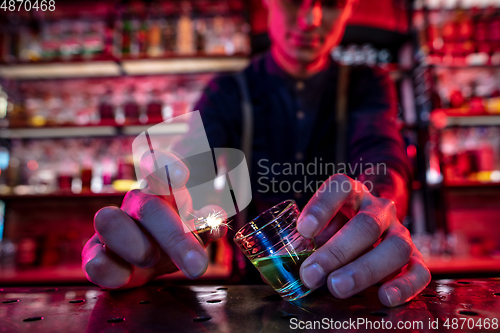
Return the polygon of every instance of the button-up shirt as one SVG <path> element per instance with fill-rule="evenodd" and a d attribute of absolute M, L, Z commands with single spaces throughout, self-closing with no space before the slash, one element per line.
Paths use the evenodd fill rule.
<path fill-rule="evenodd" d="M 394 87 L 385 71 L 362 66 L 351 69 L 348 92 L 348 114 L 346 146 L 347 152 L 347 164 L 335 166 L 336 97 L 339 66 L 333 61 L 322 71 L 306 79 L 301 80 L 293 78 L 277 65 L 269 52 L 252 61 L 244 71 L 252 104 L 254 121 L 251 168 L 251 180 L 254 206 L 249 212 L 251 216 L 287 199 L 295 199 L 300 207 L 304 206 L 325 179 L 335 173 L 343 172 L 355 178 L 372 166 L 382 173 L 389 168 L 398 172 L 408 180 L 410 175 L 405 146 L 396 123 L 397 105 Z M 194 110 L 199 110 L 211 149 L 225 147 L 241 149 L 242 123 L 241 94 L 235 79 L 232 75 L 221 75 L 212 80 L 205 89 Z M 187 137 L 195 137 L 200 134 L 190 130 Z"/>

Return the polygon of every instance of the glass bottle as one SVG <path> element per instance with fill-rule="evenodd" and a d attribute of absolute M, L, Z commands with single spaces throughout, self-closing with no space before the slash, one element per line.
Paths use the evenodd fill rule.
<path fill-rule="evenodd" d="M 99 112 L 100 120 L 101 124 L 114 122 L 115 116 L 115 107 L 113 103 L 113 92 L 111 88 L 107 88 L 105 92 L 100 99 L 99 104 Z"/>
<path fill-rule="evenodd" d="M 183 55 L 190 55 L 194 54 L 195 50 L 194 30 L 193 26 L 193 22 L 191 16 L 191 8 L 189 2 L 183 1 L 181 7 L 182 13 L 177 23 L 177 30 L 176 49 L 178 54 Z"/>
<path fill-rule="evenodd" d="M 163 103 L 161 99 L 160 92 L 158 89 L 153 89 L 149 94 L 149 100 L 147 104 L 146 111 L 148 119 L 148 122 L 153 123 L 160 123 L 163 119 L 162 120 L 162 115 Z"/>
<path fill-rule="evenodd" d="M 147 57 L 158 57 L 163 55 L 162 35 L 162 31 L 164 24 L 164 20 L 151 20 L 148 22 L 147 43 L 148 41 L 147 50 Z"/>
<path fill-rule="evenodd" d="M 140 113 L 140 109 L 135 96 L 136 90 L 135 86 L 129 86 L 126 90 L 123 103 L 123 110 L 126 123 L 137 123 L 139 119 Z"/>

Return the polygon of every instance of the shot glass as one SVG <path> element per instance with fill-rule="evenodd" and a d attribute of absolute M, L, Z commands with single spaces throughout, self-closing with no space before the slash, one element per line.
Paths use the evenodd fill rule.
<path fill-rule="evenodd" d="M 312 291 L 300 281 L 300 265 L 316 248 L 315 240 L 302 237 L 296 228 L 298 216 L 301 214 L 294 200 L 287 200 L 266 211 L 240 229 L 234 236 L 235 243 L 239 246 L 246 256 L 284 300 L 291 301 L 304 297 Z"/>

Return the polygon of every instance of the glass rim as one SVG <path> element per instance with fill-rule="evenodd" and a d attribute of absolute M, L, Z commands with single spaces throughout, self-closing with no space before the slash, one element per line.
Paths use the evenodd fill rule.
<path fill-rule="evenodd" d="M 283 216 L 285 212 L 289 210 L 292 206 L 296 205 L 296 204 L 295 200 L 291 199 L 290 199 L 283 201 L 274 206 L 258 215 L 258 216 L 247 223 L 238 230 L 233 238 L 233 241 L 237 242 L 248 237 L 253 235 L 257 232 L 261 230 Z M 244 236 L 240 237 L 236 237 L 240 232 L 252 222 L 258 219 L 264 214 L 268 212 L 269 210 L 286 203 L 288 203 L 287 204 L 275 218 L 269 221 L 264 225 L 256 230 L 254 230 L 250 233 Z"/>

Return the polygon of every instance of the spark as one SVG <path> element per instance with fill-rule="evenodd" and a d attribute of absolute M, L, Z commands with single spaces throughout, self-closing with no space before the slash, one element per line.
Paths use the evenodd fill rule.
<path fill-rule="evenodd" d="M 214 210 L 205 217 L 199 217 L 192 214 L 196 219 L 195 227 L 198 232 L 205 232 L 209 230 L 211 234 L 214 231 L 219 231 L 220 226 L 225 226 L 229 228 L 230 221 L 226 221 L 223 219 L 224 213 L 221 211 Z"/>
<path fill-rule="evenodd" d="M 219 211 L 215 211 L 215 209 L 213 213 L 209 213 L 207 217 L 205 219 L 205 223 L 211 228 L 211 232 L 214 230 L 219 231 L 219 228 L 223 222 L 223 220 L 219 217 L 221 216 L 221 212 Z"/>

